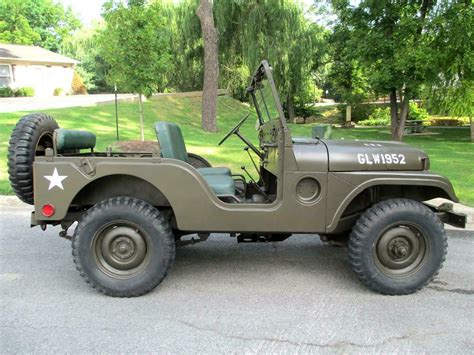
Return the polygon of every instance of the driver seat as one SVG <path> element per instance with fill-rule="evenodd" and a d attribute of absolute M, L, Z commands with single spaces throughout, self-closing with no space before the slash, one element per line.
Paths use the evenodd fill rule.
<path fill-rule="evenodd" d="M 160 121 L 155 124 L 155 130 L 160 147 L 161 154 L 163 158 L 177 159 L 189 163 L 185 142 L 180 128 L 177 124 L 170 122 Z M 198 168 L 197 170 L 201 173 L 208 184 L 215 193 L 219 196 L 226 196 L 235 195 L 235 190 L 234 181 L 231 175 L 230 169 L 225 167 L 211 167 L 207 168 Z"/>

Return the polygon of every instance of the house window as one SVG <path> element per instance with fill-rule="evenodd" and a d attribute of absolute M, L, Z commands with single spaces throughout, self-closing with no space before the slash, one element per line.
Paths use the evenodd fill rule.
<path fill-rule="evenodd" d="M 11 74 L 10 65 L 6 64 L 0 64 L 0 87 L 7 87 L 11 86 Z"/>

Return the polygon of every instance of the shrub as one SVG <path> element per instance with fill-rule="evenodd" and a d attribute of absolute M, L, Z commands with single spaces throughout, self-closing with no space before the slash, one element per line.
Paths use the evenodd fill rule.
<path fill-rule="evenodd" d="M 407 118 L 409 120 L 427 120 L 431 117 L 430 116 L 426 109 L 422 107 L 419 106 L 416 102 L 412 101 L 409 104 L 409 114 Z"/>
<path fill-rule="evenodd" d="M 15 90 L 14 91 L 14 96 L 17 97 L 30 97 L 34 96 L 35 90 L 34 92 L 34 88 L 30 87 L 22 87 Z"/>
<path fill-rule="evenodd" d="M 383 108 L 379 107 L 374 110 L 374 112 L 367 118 L 369 119 L 359 121 L 358 124 L 364 126 L 382 126 L 389 125 L 391 120 L 390 112 L 390 108 L 389 107 L 385 107 Z"/>
<path fill-rule="evenodd" d="M 356 122 L 356 123 L 362 120 L 366 120 L 373 114 L 376 109 L 388 107 L 388 104 L 384 103 L 368 104 L 360 103 L 362 104 L 358 104 L 352 105 L 351 110 L 351 121 Z M 341 114 L 342 120 L 345 121 L 346 113 L 346 109 L 347 105 L 339 105 L 338 108 Z"/>
<path fill-rule="evenodd" d="M 363 104 L 353 105 L 351 116 L 352 121 L 364 126 L 385 125 L 390 125 L 390 109 L 389 104 L 383 104 Z M 409 102 L 409 113 L 407 119 L 412 120 L 428 120 L 430 116 L 426 109 L 420 106 L 415 102 Z M 344 121 L 345 119 L 345 115 L 346 105 L 340 105 L 339 107 Z"/>
<path fill-rule="evenodd" d="M 63 93 L 63 89 L 61 88 L 55 88 L 54 91 L 53 95 L 56 96 L 61 96 Z"/>
<path fill-rule="evenodd" d="M 73 94 L 87 94 L 87 90 L 81 77 L 77 72 L 74 72 L 74 74 L 71 86 Z"/>
<path fill-rule="evenodd" d="M 301 117 L 305 118 L 313 116 L 317 116 L 317 117 L 321 116 L 321 114 L 320 110 L 316 107 L 312 105 L 306 105 L 298 103 L 296 103 L 294 107 L 295 115 L 295 117 Z M 286 114 L 288 118 L 288 114 L 286 113 Z"/>
<path fill-rule="evenodd" d="M 434 126 L 461 126 L 464 124 L 463 120 L 456 118 L 433 118 L 430 122 L 431 125 Z"/>
<path fill-rule="evenodd" d="M 13 97 L 14 95 L 14 93 L 12 89 L 8 87 L 0 87 L 0 97 Z"/>

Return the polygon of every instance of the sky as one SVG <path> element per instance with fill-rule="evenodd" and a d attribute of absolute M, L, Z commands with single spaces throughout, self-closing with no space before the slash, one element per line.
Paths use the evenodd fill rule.
<path fill-rule="evenodd" d="M 102 5 L 104 1 L 100 0 L 56 0 L 66 6 L 70 6 L 86 27 L 90 26 L 91 22 L 96 19 L 100 19 Z M 313 0 L 298 0 L 301 1 L 305 9 L 309 8 L 313 4 Z M 180 1 L 178 0 L 172 0 L 175 1 Z"/>
<path fill-rule="evenodd" d="M 98 0 L 61 0 L 57 1 L 67 6 L 65 7 L 70 6 L 72 9 L 81 20 L 85 26 L 89 26 L 93 20 L 101 18 L 101 11 L 102 5 L 104 1 Z"/>

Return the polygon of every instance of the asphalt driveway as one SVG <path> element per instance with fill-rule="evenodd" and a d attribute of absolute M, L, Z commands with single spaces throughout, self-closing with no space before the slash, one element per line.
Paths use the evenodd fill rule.
<path fill-rule="evenodd" d="M 448 258 L 437 280 L 424 290 L 414 295 L 397 297 L 382 296 L 366 290 L 354 276 L 348 266 L 345 249 L 323 245 L 316 236 L 295 236 L 282 243 L 268 244 L 238 244 L 227 236 L 213 235 L 208 242 L 178 249 L 176 260 L 171 272 L 159 288 L 145 296 L 133 299 L 115 299 L 98 294 L 84 283 L 72 263 L 69 241 L 57 237 L 58 228 L 50 228 L 45 232 L 29 228 L 29 207 L 3 205 L 0 218 L 0 309 L 1 323 L 0 348 L 2 353 L 53 352 L 142 352 L 205 353 L 249 352 L 386 353 L 426 352 L 431 353 L 474 353 L 474 238 L 465 233 L 450 232 Z"/>

